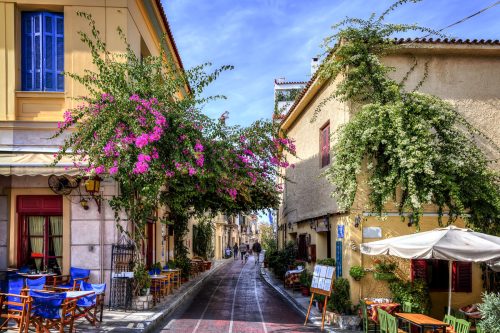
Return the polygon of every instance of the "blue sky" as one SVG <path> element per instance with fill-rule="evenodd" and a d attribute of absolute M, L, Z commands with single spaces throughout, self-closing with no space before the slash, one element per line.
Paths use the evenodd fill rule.
<path fill-rule="evenodd" d="M 275 78 L 284 77 L 288 80 L 308 80 L 310 72 L 310 59 L 321 52 L 320 45 L 323 38 L 331 33 L 330 26 L 347 16 L 366 18 L 373 12 L 380 13 L 394 1 L 375 0 L 163 0 L 164 5 L 181 57 L 186 68 L 210 61 L 216 66 L 225 65 L 234 65 L 235 69 L 224 74 L 207 90 L 207 94 L 224 94 L 229 98 L 206 105 L 203 111 L 216 118 L 226 110 L 230 112 L 228 123 L 246 125 L 260 118 L 270 118 L 273 108 L 273 84 Z M 416 4 L 408 4 L 392 13 L 387 21 L 395 23 L 416 23 L 435 29 L 440 29 L 494 3 L 496 0 L 425 0 Z M 496 6 L 482 14 L 445 31 L 450 37 L 494 39 L 500 38 L 500 6 Z"/>

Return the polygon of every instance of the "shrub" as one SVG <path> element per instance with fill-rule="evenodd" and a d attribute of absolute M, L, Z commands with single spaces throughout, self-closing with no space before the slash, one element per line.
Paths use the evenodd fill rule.
<path fill-rule="evenodd" d="M 312 283 L 313 274 L 311 273 L 306 269 L 304 269 L 300 276 L 300 281 L 301 285 L 306 287 L 310 288 Z"/>
<path fill-rule="evenodd" d="M 493 333 L 500 333 L 500 293 L 483 293 L 483 303 L 479 305 L 479 309 L 481 313 L 483 319 L 478 324 L 484 332 Z"/>
<path fill-rule="evenodd" d="M 366 274 L 366 273 L 363 267 L 355 265 L 356 266 L 352 266 L 349 272 L 350 276 L 355 280 L 358 281 L 362 279 Z"/>
<path fill-rule="evenodd" d="M 352 304 L 350 298 L 350 285 L 348 280 L 344 278 L 337 278 L 334 283 L 332 294 L 328 302 L 328 309 L 339 313 L 340 314 L 346 314 L 348 315 L 352 313 Z"/>
<path fill-rule="evenodd" d="M 335 267 L 335 259 L 331 258 L 325 258 L 317 261 L 316 264 L 320 265 L 333 266 Z"/>
<path fill-rule="evenodd" d="M 393 295 L 394 301 L 401 304 L 405 302 L 410 302 L 414 305 L 416 312 L 428 314 L 431 307 L 431 303 L 429 295 L 429 291 L 426 282 L 423 280 L 419 279 L 413 282 L 398 280 L 390 283 L 389 288 Z"/>
<path fill-rule="evenodd" d="M 291 241 L 286 244 L 284 249 L 280 250 L 273 251 L 266 255 L 268 259 L 269 266 L 273 271 L 276 276 L 280 278 L 283 278 L 289 266 L 293 264 L 296 258 L 297 252 L 295 242 Z"/>

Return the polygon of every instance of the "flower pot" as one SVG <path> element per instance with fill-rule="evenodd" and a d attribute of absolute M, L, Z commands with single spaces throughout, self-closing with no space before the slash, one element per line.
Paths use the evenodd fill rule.
<path fill-rule="evenodd" d="M 310 291 L 309 287 L 305 286 L 302 286 L 301 289 L 301 294 L 304 296 L 310 296 Z"/>
<path fill-rule="evenodd" d="M 150 293 L 150 288 L 142 288 L 140 291 L 140 296 L 148 296 Z"/>
<path fill-rule="evenodd" d="M 359 316 L 355 315 L 340 315 L 338 318 L 338 324 L 340 329 L 351 330 L 356 330 L 358 329 L 361 322 L 361 318 Z"/>
<path fill-rule="evenodd" d="M 212 262 L 210 261 L 206 261 L 205 263 L 204 261 L 205 270 L 210 270 L 211 268 Z"/>
<path fill-rule="evenodd" d="M 317 304 L 318 306 L 318 310 L 321 312 L 323 312 L 324 303 L 323 302 L 319 302 L 318 300 Z"/>
<path fill-rule="evenodd" d="M 187 277 L 181 277 L 181 283 L 185 283 L 189 280 L 188 279 Z"/>

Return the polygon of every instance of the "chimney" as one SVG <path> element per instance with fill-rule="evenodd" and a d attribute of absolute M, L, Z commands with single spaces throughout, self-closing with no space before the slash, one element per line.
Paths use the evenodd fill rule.
<path fill-rule="evenodd" d="M 319 58 L 317 57 L 313 57 L 311 61 L 311 76 L 313 76 L 317 70 L 319 66 Z"/>

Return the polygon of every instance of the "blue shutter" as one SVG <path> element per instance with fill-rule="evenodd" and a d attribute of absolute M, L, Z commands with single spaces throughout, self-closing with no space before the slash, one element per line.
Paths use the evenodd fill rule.
<path fill-rule="evenodd" d="M 56 63 L 55 67 L 56 69 L 56 91 L 64 91 L 64 74 L 63 76 L 64 68 L 64 19 L 63 14 L 55 14 L 55 49 L 56 53 L 55 57 Z"/>
<path fill-rule="evenodd" d="M 38 91 L 42 90 L 42 19 L 42 13 L 23 12 L 22 15 L 22 27 L 21 31 L 22 37 L 22 89 L 26 91 Z"/>
<path fill-rule="evenodd" d="M 341 240 L 337 240 L 336 243 L 336 277 L 342 277 L 342 242 Z"/>

